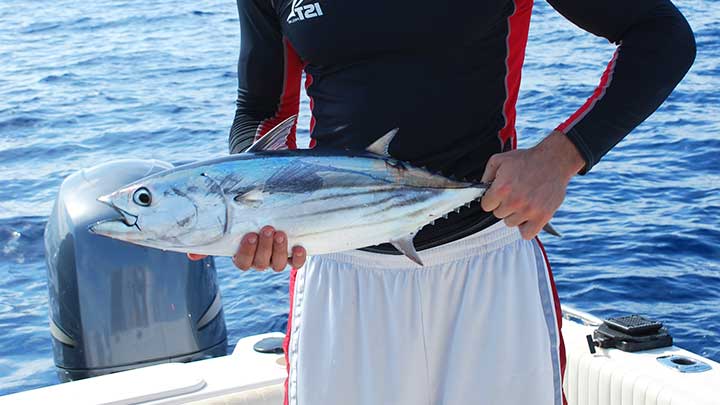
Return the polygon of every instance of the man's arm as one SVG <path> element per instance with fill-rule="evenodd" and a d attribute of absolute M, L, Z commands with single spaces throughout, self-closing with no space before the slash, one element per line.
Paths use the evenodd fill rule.
<path fill-rule="evenodd" d="M 489 160 L 482 180 L 494 182 L 482 200 L 482 208 L 505 220 L 507 226 L 519 226 L 524 239 L 532 239 L 550 219 L 562 202 L 570 179 L 579 172 L 586 173 L 615 145 L 654 111 L 667 97 L 692 65 L 696 52 L 693 34 L 685 19 L 669 0 L 605 0 L 601 1 L 581 0 L 547 0 L 551 5 L 568 19 L 585 30 L 606 38 L 619 46 L 601 79 L 599 86 L 585 104 L 538 145 L 528 150 L 518 150 L 495 155 Z"/>
<path fill-rule="evenodd" d="M 283 37 L 277 16 L 269 0 L 237 0 L 241 31 L 241 45 L 238 63 L 238 92 L 236 113 L 229 135 L 229 153 L 239 153 L 245 150 L 257 139 L 287 118 L 298 113 L 299 108 L 300 84 L 303 64 L 287 39 Z M 293 129 L 288 140 L 290 149 L 295 147 L 295 129 Z"/>
<path fill-rule="evenodd" d="M 605 0 L 601 1 L 579 0 L 547 0 L 554 8 L 572 22 L 587 31 L 607 39 L 618 46 L 614 56 L 608 65 L 597 88 L 582 107 L 556 129 L 565 133 L 581 153 L 586 163 L 582 173 L 587 172 L 615 145 L 658 108 L 684 76 L 694 61 L 696 51 L 693 33 L 684 17 L 669 0 Z"/>

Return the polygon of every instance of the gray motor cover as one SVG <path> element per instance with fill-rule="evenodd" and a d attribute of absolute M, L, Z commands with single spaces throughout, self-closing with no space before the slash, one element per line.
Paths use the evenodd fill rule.
<path fill-rule="evenodd" d="M 211 257 L 198 261 L 191 261 L 183 254 L 163 251 L 130 244 L 90 233 L 88 227 L 97 221 L 118 216 L 117 211 L 95 200 L 100 196 L 153 173 L 172 168 L 171 164 L 155 160 L 120 160 L 99 165 L 70 175 L 62 184 L 44 235 L 49 294 L 50 323 L 55 362 L 62 380 L 83 378 L 167 361 L 186 361 L 217 355 L 225 355 L 227 349 L 226 330 L 214 263 Z"/>

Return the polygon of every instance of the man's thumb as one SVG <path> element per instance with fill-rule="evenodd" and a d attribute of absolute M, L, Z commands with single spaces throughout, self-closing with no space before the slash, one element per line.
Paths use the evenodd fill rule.
<path fill-rule="evenodd" d="M 499 154 L 496 154 L 491 156 L 486 165 L 486 167 L 482 177 L 481 182 L 486 183 L 492 182 L 495 178 L 498 170 L 501 164 L 502 159 Z"/>

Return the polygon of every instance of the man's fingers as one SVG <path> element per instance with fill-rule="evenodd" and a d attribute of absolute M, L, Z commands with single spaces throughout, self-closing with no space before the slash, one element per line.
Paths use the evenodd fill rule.
<path fill-rule="evenodd" d="M 251 268 L 257 247 L 258 235 L 254 233 L 249 233 L 244 236 L 236 254 L 232 259 L 235 266 L 244 271 Z"/>
<path fill-rule="evenodd" d="M 304 248 L 300 246 L 295 246 L 292 250 L 292 255 L 289 259 L 290 264 L 293 268 L 297 269 L 303 266 L 306 260 L 306 252 Z"/>
<path fill-rule="evenodd" d="M 191 253 L 187 253 L 187 256 L 190 260 L 195 261 L 201 260 L 207 257 L 207 255 L 195 254 Z"/>
<path fill-rule="evenodd" d="M 488 190 L 486 191 L 481 200 L 481 205 L 484 211 L 490 212 L 494 211 L 500 207 L 504 199 L 509 192 L 509 187 L 499 182 L 494 182 Z"/>
<path fill-rule="evenodd" d="M 287 240 L 286 236 L 284 232 L 279 231 L 275 232 L 273 246 L 273 250 L 271 260 L 271 266 L 273 270 L 278 272 L 284 270 L 288 263 L 287 254 L 288 250 L 287 245 Z"/>
<path fill-rule="evenodd" d="M 481 182 L 487 183 L 492 182 L 495 178 L 502 159 L 496 154 L 491 156 L 486 165 L 486 167 L 482 177 Z"/>
<path fill-rule="evenodd" d="M 500 180 L 495 181 L 503 159 L 500 154 L 495 154 L 489 159 L 482 177 L 482 182 L 487 183 L 492 183 L 489 189 L 486 191 L 481 199 L 481 205 L 484 211 L 491 212 L 497 209 L 501 204 L 504 198 L 509 192 L 509 187 Z"/>
<path fill-rule="evenodd" d="M 525 223 L 527 219 L 526 216 L 521 213 L 517 212 L 502 218 L 505 218 L 503 219 L 505 223 L 508 227 L 513 227 L 518 226 L 521 224 Z"/>
<path fill-rule="evenodd" d="M 235 265 L 242 270 L 246 270 L 253 268 L 262 271 L 269 267 L 278 272 L 284 270 L 289 263 L 296 268 L 300 267 L 304 264 L 306 257 L 306 253 L 303 247 L 294 247 L 289 258 L 287 257 L 288 251 L 288 246 L 287 235 L 281 231 L 277 231 L 271 226 L 266 226 L 261 229 L 260 234 L 250 233 L 245 235 L 241 242 L 237 252 L 232 260 Z"/>
<path fill-rule="evenodd" d="M 530 240 L 534 238 L 540 231 L 542 229 L 543 223 L 536 221 L 527 221 L 519 226 L 520 231 L 522 238 L 526 240 Z"/>
<path fill-rule="evenodd" d="M 503 219 L 514 214 L 518 211 L 515 205 L 514 207 L 511 202 L 506 199 L 501 201 L 499 206 L 495 208 L 492 212 L 496 218 Z"/>
<path fill-rule="evenodd" d="M 266 226 L 261 229 L 257 248 L 253 262 L 253 267 L 257 270 L 264 270 L 269 267 L 273 249 L 273 244 L 274 228 L 270 226 Z"/>

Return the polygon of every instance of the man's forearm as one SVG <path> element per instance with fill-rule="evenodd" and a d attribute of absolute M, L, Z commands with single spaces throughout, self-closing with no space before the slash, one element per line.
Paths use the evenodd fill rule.
<path fill-rule="evenodd" d="M 547 162 L 557 167 L 557 173 L 568 180 L 582 170 L 586 163 L 581 154 L 571 140 L 564 134 L 556 130 L 552 132 L 537 145 L 531 148 L 542 154 L 547 156 Z"/>

